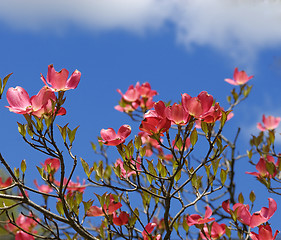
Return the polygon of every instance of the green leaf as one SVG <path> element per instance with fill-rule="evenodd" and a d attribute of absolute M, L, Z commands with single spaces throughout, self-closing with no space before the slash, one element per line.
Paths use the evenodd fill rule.
<path fill-rule="evenodd" d="M 96 153 L 96 146 L 92 141 L 91 144 L 92 148 Z"/>
<path fill-rule="evenodd" d="M 67 130 L 69 141 L 70 141 L 70 145 L 72 145 L 72 144 L 75 139 L 76 132 L 79 127 L 78 125 L 74 130 L 70 130 L 67 126 Z"/>
<path fill-rule="evenodd" d="M 247 154 L 249 159 L 251 159 L 253 154 L 251 149 L 249 152 L 247 149 Z"/>
<path fill-rule="evenodd" d="M 201 128 L 206 135 L 208 134 L 208 127 L 206 122 L 202 121 L 201 122 Z"/>
<path fill-rule="evenodd" d="M 252 190 L 250 194 L 249 193 L 249 198 L 252 203 L 254 203 L 254 202 L 256 198 L 254 191 Z"/>
<path fill-rule="evenodd" d="M 43 178 L 44 168 L 41 168 L 37 166 L 36 167 L 41 177 Z"/>
<path fill-rule="evenodd" d="M 24 174 L 26 170 L 26 161 L 24 160 L 22 160 L 21 165 L 21 170 Z"/>
<path fill-rule="evenodd" d="M 222 185 L 224 185 L 225 182 L 227 178 L 227 175 L 228 171 L 223 169 L 221 169 L 220 177 Z"/>
<path fill-rule="evenodd" d="M 190 137 L 190 141 L 193 147 L 195 145 L 198 139 L 198 136 L 196 128 L 195 127 L 191 133 Z"/>
<path fill-rule="evenodd" d="M 88 178 L 90 177 L 89 170 L 89 166 L 87 162 L 80 157 L 81 162 L 82 164 L 82 168 L 83 166 L 84 171 Z"/>
<path fill-rule="evenodd" d="M 142 145 L 142 143 L 141 136 L 139 135 L 137 136 L 135 136 L 135 138 L 134 143 L 137 150 L 139 150 Z"/>
<path fill-rule="evenodd" d="M 24 124 L 20 124 L 22 123 L 17 122 L 18 126 L 18 130 L 20 134 L 24 137 L 26 136 L 26 125 Z"/>
<path fill-rule="evenodd" d="M 227 119 L 227 116 L 226 112 L 222 111 L 221 110 L 222 115 L 221 118 L 220 122 L 221 120 L 221 127 L 223 127 Z"/>
<path fill-rule="evenodd" d="M 175 178 L 174 178 L 176 182 L 180 180 L 181 176 L 181 169 L 175 176 Z"/>
<path fill-rule="evenodd" d="M 242 193 L 240 193 L 238 197 L 239 204 L 240 203 L 242 203 L 243 205 L 244 201 L 244 198 Z"/>
<path fill-rule="evenodd" d="M 187 234 L 189 230 L 189 226 L 188 225 L 185 217 L 183 217 L 183 224 L 182 222 L 183 227 L 186 232 Z"/>
<path fill-rule="evenodd" d="M 86 202 L 82 201 L 82 202 L 84 206 L 85 216 L 87 212 L 92 205 L 94 201 L 95 200 L 90 200 Z"/>
<path fill-rule="evenodd" d="M 62 127 L 57 124 L 57 128 L 58 127 L 62 137 L 65 143 L 66 141 L 66 130 L 68 123 L 63 127 Z"/>
<path fill-rule="evenodd" d="M 212 160 L 212 164 L 214 175 L 215 177 L 219 166 L 219 163 L 221 159 L 220 157 L 219 159 L 217 159 L 213 161 Z"/>
<path fill-rule="evenodd" d="M 15 166 L 14 170 L 14 174 L 18 179 L 19 177 L 19 168 L 16 168 Z"/>
<path fill-rule="evenodd" d="M 143 157 L 145 156 L 146 152 L 146 146 L 140 147 L 140 151 L 139 149 L 140 153 L 140 156 Z"/>
<path fill-rule="evenodd" d="M 59 214 L 62 216 L 64 215 L 63 205 L 61 201 L 58 201 L 56 205 L 56 208 Z"/>

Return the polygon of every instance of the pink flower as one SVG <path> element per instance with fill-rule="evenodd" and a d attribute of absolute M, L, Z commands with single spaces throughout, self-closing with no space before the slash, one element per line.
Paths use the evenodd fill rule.
<path fill-rule="evenodd" d="M 185 144 L 184 151 L 186 151 L 190 146 L 191 145 L 190 138 L 187 138 Z M 177 149 L 179 148 L 175 145 L 175 140 L 172 141 L 172 147 L 173 145 L 175 149 L 179 151 L 182 151 L 182 147 L 181 149 Z"/>
<path fill-rule="evenodd" d="M 110 202 L 108 206 L 105 204 L 104 203 L 103 210 L 101 207 L 93 206 L 90 207 L 86 214 L 88 216 L 104 216 L 105 214 L 110 215 L 114 213 L 117 210 L 122 207 L 122 204 L 119 202 L 115 202 L 113 195 L 110 194 Z"/>
<path fill-rule="evenodd" d="M 192 116 L 193 116 L 198 119 L 201 119 L 201 116 L 205 114 L 209 111 L 212 106 L 213 102 L 213 97 L 206 92 L 207 91 L 203 91 L 196 97 L 192 97 L 187 94 L 186 93 L 182 94 L 182 104 L 184 109 Z"/>
<path fill-rule="evenodd" d="M 46 86 L 51 85 L 51 89 L 56 92 L 61 91 L 65 91 L 71 89 L 75 89 L 77 86 L 80 80 L 81 74 L 78 70 L 75 70 L 72 74 L 69 79 L 67 79 L 69 74 L 69 73 L 66 69 L 62 69 L 60 72 L 56 72 L 52 64 L 48 66 L 47 81 L 45 79 L 43 75 L 41 73 L 41 78 L 43 82 L 44 82 Z"/>
<path fill-rule="evenodd" d="M 125 139 L 130 135 L 131 131 L 131 127 L 128 125 L 124 125 L 120 127 L 117 134 L 116 133 L 112 128 L 107 129 L 103 129 L 100 131 L 101 137 L 104 140 L 98 140 L 106 145 L 112 146 L 116 146 L 125 142 Z"/>
<path fill-rule="evenodd" d="M 271 116 L 265 117 L 265 116 L 263 113 L 262 121 L 264 125 L 263 125 L 260 123 L 257 124 L 257 128 L 262 131 L 271 130 L 273 130 L 277 128 L 280 122 L 281 118 L 279 117 L 275 117 Z"/>
<path fill-rule="evenodd" d="M 220 107 L 219 103 L 215 103 L 215 105 L 210 108 L 208 112 L 207 112 L 201 116 L 201 120 L 207 123 L 213 123 L 220 119 L 221 118 L 223 109 Z"/>
<path fill-rule="evenodd" d="M 246 174 L 255 175 L 253 176 L 260 177 L 267 177 L 271 178 L 276 176 L 280 160 L 277 160 L 276 164 L 272 156 L 268 155 L 267 154 L 266 160 L 264 157 L 260 157 L 260 159 L 256 166 L 256 168 L 258 172 L 246 172 Z M 274 174 L 272 175 L 269 173 L 266 167 L 266 163 L 270 163 L 270 162 L 274 164 L 275 168 Z"/>
<path fill-rule="evenodd" d="M 234 72 L 233 79 L 226 79 L 224 80 L 230 84 L 235 85 L 242 85 L 246 83 L 251 79 L 254 77 L 252 76 L 248 77 L 248 76 L 245 71 L 238 71 L 238 68 L 235 68 Z"/>
<path fill-rule="evenodd" d="M 224 224 L 218 224 L 217 222 L 213 222 L 211 225 L 211 237 L 209 234 L 208 227 L 206 226 L 204 226 L 203 230 L 205 234 L 205 235 L 201 232 L 200 233 L 201 238 L 204 239 L 220 239 L 222 235 L 226 234 L 225 233 L 225 231 L 226 225 Z M 207 238 L 205 237 L 206 234 Z"/>
<path fill-rule="evenodd" d="M 129 217 L 129 214 L 123 211 L 121 211 L 118 217 L 116 213 L 117 212 L 113 212 L 113 218 L 112 220 L 115 225 L 119 226 L 126 225 L 128 223 L 130 215 Z"/>
<path fill-rule="evenodd" d="M 18 86 L 15 88 L 9 88 L 6 95 L 7 96 L 7 100 L 10 105 L 6 107 L 12 112 L 19 114 L 32 114 L 40 118 L 44 114 L 52 114 L 52 101 L 56 101 L 56 97 L 54 93 L 50 88 L 44 87 L 39 91 L 37 95 L 35 95 L 30 98 L 27 92 L 22 88 Z M 58 115 L 64 115 L 66 112 L 64 108 L 60 108 L 57 114 Z"/>
<path fill-rule="evenodd" d="M 60 160 L 57 158 L 49 158 L 45 160 L 44 164 L 41 163 L 41 164 L 44 168 L 45 171 L 47 171 L 47 167 L 49 164 L 49 166 L 52 172 L 53 170 L 54 174 L 60 167 Z"/>
<path fill-rule="evenodd" d="M 155 90 L 151 90 L 151 88 L 150 84 L 146 82 L 141 85 L 137 82 L 136 86 L 130 85 L 128 89 L 124 95 L 119 88 L 117 91 L 122 97 L 121 102 L 120 100 L 119 105 L 115 106 L 115 109 L 119 111 L 129 113 L 134 111 L 139 107 L 141 108 L 144 113 L 147 109 L 148 109 L 152 108 L 154 103 L 153 100 L 153 96 L 157 95 L 157 93 Z"/>
<path fill-rule="evenodd" d="M 268 221 L 273 215 L 277 209 L 277 205 L 274 199 L 270 198 L 268 198 L 269 203 L 269 207 L 268 208 L 264 207 L 262 207 L 260 211 L 256 212 L 252 215 L 250 227 L 253 228 L 262 224 Z"/>
<path fill-rule="evenodd" d="M 236 211 L 237 215 L 237 218 L 240 222 L 253 228 L 262 224 L 266 222 L 270 219 L 277 209 L 277 205 L 274 199 L 270 198 L 268 198 L 269 202 L 269 206 L 268 208 L 264 207 L 259 211 L 254 213 L 251 215 L 249 211 L 249 205 L 243 205 L 242 203 L 238 203 L 234 204 L 233 208 L 233 212 L 230 208 L 229 204 L 229 200 L 225 201 L 222 203 L 222 207 L 225 211 L 229 213 L 234 212 Z"/>
<path fill-rule="evenodd" d="M 32 112 L 32 108 L 30 98 L 26 90 L 19 86 L 15 87 L 17 88 L 9 88 L 6 95 L 7 96 L 7 100 L 10 105 L 11 106 L 7 106 L 11 112 L 22 114 L 30 113 Z"/>
<path fill-rule="evenodd" d="M 30 213 L 30 217 L 25 217 L 24 215 L 20 214 L 16 220 L 17 221 L 15 221 L 17 225 L 26 231 L 34 233 L 37 231 L 33 230 L 34 228 L 38 223 L 34 220 L 31 218 L 29 218 L 33 216 Z M 30 240 L 34 239 L 32 236 L 20 230 L 15 226 L 9 223 L 6 226 L 5 224 L 5 229 L 14 233 L 15 233 L 15 239 L 18 240 Z"/>
<path fill-rule="evenodd" d="M 159 233 L 157 236 L 150 238 L 148 234 L 147 233 L 151 234 L 155 227 L 156 227 L 156 223 L 148 223 L 146 226 L 144 231 L 142 232 L 143 240 L 153 240 L 151 239 L 159 240 L 161 239 L 161 235 Z"/>
<path fill-rule="evenodd" d="M 161 134 L 159 135 L 163 136 L 163 133 L 167 131 L 171 126 L 171 121 L 167 118 L 166 113 L 166 107 L 164 103 L 165 102 L 160 101 L 154 104 L 154 109 L 156 110 L 151 110 L 147 112 L 144 116 L 144 120 L 142 121 L 140 127 L 138 128 L 142 131 L 146 132 L 150 135 L 157 134 Z"/>
<path fill-rule="evenodd" d="M 0 188 L 4 188 L 10 186 L 12 183 L 12 178 L 10 177 L 7 178 L 5 182 L 4 183 L 1 176 L 0 179 Z"/>
<path fill-rule="evenodd" d="M 211 221 L 215 220 L 215 218 L 210 218 L 211 214 L 212 216 L 212 211 L 210 207 L 208 206 L 206 206 L 205 209 L 205 214 L 204 218 L 197 214 L 187 215 L 186 221 L 187 219 L 187 225 L 190 226 L 200 224 L 204 224 Z"/>
<path fill-rule="evenodd" d="M 146 152 L 145 156 L 149 157 L 150 156 L 153 154 L 154 149 L 157 150 L 159 155 L 161 155 L 163 154 L 163 150 L 159 144 L 158 141 L 148 136 L 150 135 L 146 132 L 139 132 L 139 134 L 137 134 L 141 136 L 142 143 L 145 144 L 146 148 Z M 160 141 L 162 140 L 161 138 Z"/>
<path fill-rule="evenodd" d="M 84 178 L 82 185 L 79 181 L 79 177 L 77 175 L 77 182 L 74 182 L 70 180 L 67 187 L 68 193 L 69 194 L 71 194 L 77 191 L 80 192 L 84 192 L 86 187 L 85 184 L 85 180 Z M 63 186 L 66 186 L 68 180 L 66 179 L 68 178 L 64 178 L 63 182 Z M 58 186 L 60 186 L 60 181 L 54 180 L 54 183 Z"/>
<path fill-rule="evenodd" d="M 132 170 L 133 169 L 135 169 L 135 165 L 138 170 L 140 170 L 140 163 L 141 159 L 139 157 L 137 161 L 131 160 L 131 166 L 129 167 L 127 167 L 127 171 L 124 167 L 124 164 L 122 160 L 121 159 L 117 159 L 116 164 L 115 162 L 115 167 L 116 169 L 119 165 L 121 172 L 121 176 L 124 178 L 128 178 L 132 175 L 135 175 L 136 173 L 136 171 Z M 130 167 L 132 168 L 131 170 Z"/>
<path fill-rule="evenodd" d="M 17 231 L 15 235 L 15 240 L 34 240 L 35 238 L 31 235 L 28 234 L 28 233 L 21 231 Z"/>
<path fill-rule="evenodd" d="M 175 103 L 173 105 L 166 108 L 165 112 L 168 119 L 173 123 L 178 125 L 182 125 L 182 126 L 187 124 L 190 119 L 190 115 L 185 111 L 182 105 Z"/>
<path fill-rule="evenodd" d="M 252 240 L 275 240 L 277 235 L 279 232 L 277 229 L 275 233 L 273 237 L 272 235 L 272 230 L 269 224 L 265 224 L 267 225 L 263 225 L 259 226 L 259 234 L 252 232 L 250 234 L 250 238 L 251 236 Z"/>
<path fill-rule="evenodd" d="M 45 193 L 49 193 L 53 191 L 52 187 L 51 187 L 48 185 L 44 185 L 44 184 L 40 186 L 39 186 L 37 181 L 35 178 L 34 183 L 35 185 L 39 191 Z"/>

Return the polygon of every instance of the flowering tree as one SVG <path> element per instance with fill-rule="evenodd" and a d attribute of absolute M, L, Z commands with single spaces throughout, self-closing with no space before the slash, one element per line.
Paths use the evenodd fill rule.
<path fill-rule="evenodd" d="M 271 229 L 269 221 L 277 209 L 277 202 L 272 198 L 268 198 L 268 206 L 257 210 L 254 205 L 256 196 L 252 190 L 249 195 L 249 201 L 242 194 L 238 194 L 235 185 L 234 167 L 238 159 L 247 157 L 256 168 L 257 172 L 249 172 L 271 192 L 280 195 L 280 185 L 281 156 L 275 150 L 275 130 L 281 119 L 263 115 L 263 123 L 256 126 L 261 130 L 258 136 L 252 136 L 249 151 L 243 155 L 237 155 L 236 150 L 239 128 L 233 141 L 223 134 L 224 127 L 233 115 L 232 111 L 237 105 L 248 97 L 252 87 L 247 83 L 252 77 L 235 68 L 233 79 L 224 79 L 234 86 L 228 99 L 229 105 L 227 109 L 214 100 L 213 96 L 204 91 L 193 97 L 186 93 L 181 94 L 180 103 L 154 102 L 153 97 L 158 94 L 148 83 L 132 85 L 123 95 L 120 89 L 121 99 L 115 109 L 128 115 L 134 121 L 140 122 L 139 133 L 132 137 L 130 125 L 122 125 L 117 132 L 111 128 L 101 130 L 97 143 L 92 143 L 93 150 L 104 158 L 100 161 L 91 164 L 86 160 L 77 157 L 72 151 L 77 127 L 71 130 L 67 123 L 63 126 L 56 125 L 56 118 L 66 114 L 64 106 L 66 91 L 77 88 L 82 74 L 76 69 L 68 79 L 69 72 L 64 69 L 57 73 L 53 66 L 49 65 L 46 79 L 41 76 L 44 85 L 37 95 L 30 97 L 22 87 L 9 88 L 6 93 L 9 111 L 25 116 L 18 125 L 19 133 L 26 144 L 31 148 L 42 153 L 46 160 L 37 166 L 38 174 L 34 180 L 34 187 L 29 186 L 24 182 L 28 172 L 25 160 L 22 161 L 19 167 L 12 170 L 8 161 L 0 153 L 0 160 L 10 176 L 6 179 L 0 178 L 1 215 L 6 217 L 1 226 L 18 240 L 33 239 L 117 239 L 210 239 L 230 239 L 234 236 L 240 239 L 267 240 L 274 240 L 279 232 Z M 84 169 L 86 181 L 74 181 L 76 166 L 81 163 Z M 97 193 L 89 198 L 86 193 L 89 186 L 101 187 L 103 194 Z M 119 156 L 117 159 L 109 159 L 107 154 L 108 148 L 113 148 Z M 44 197 L 43 205 L 38 199 L 29 196 L 31 192 Z M 66 158 L 71 158 L 73 162 L 70 172 L 66 167 Z M 1 96 L 10 74 L 1 81 Z M 45 184 L 39 185 L 36 178 L 40 178 Z M 256 164 L 257 156 L 261 156 Z M 205 209 L 205 214 L 200 211 Z M 60 134 L 58 139 L 56 132 Z"/>

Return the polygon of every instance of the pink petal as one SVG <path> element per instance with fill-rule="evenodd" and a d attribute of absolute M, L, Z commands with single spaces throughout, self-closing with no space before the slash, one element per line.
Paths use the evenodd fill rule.
<path fill-rule="evenodd" d="M 55 91 L 64 90 L 66 86 L 67 78 L 69 74 L 69 73 L 66 69 L 62 69 L 60 72 L 56 72 L 52 64 L 48 66 L 47 81 L 52 87 Z"/>
<path fill-rule="evenodd" d="M 108 141 L 112 140 L 117 138 L 117 136 L 114 130 L 115 129 L 109 128 L 107 129 L 102 129 L 100 132 L 100 134 L 103 140 Z"/>
<path fill-rule="evenodd" d="M 117 135 L 119 138 L 124 139 L 128 137 L 131 133 L 131 127 L 128 125 L 122 125 L 119 129 Z"/>
<path fill-rule="evenodd" d="M 31 106 L 31 104 L 29 96 L 25 89 L 24 89 L 21 87 L 17 86 L 16 88 L 9 88 L 6 94 L 8 103 L 9 103 L 11 108 L 13 109 L 13 108 L 25 110 L 27 107 Z"/>
<path fill-rule="evenodd" d="M 75 70 L 72 74 L 70 78 L 67 80 L 65 88 L 68 89 L 75 89 L 79 83 L 81 75 L 81 72 L 77 70 Z"/>

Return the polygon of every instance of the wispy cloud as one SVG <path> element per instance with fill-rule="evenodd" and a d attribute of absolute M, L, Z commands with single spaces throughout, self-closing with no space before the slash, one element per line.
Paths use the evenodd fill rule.
<path fill-rule="evenodd" d="M 82 0 L 78 1 L 74 0 L 50 0 L 46 1 L 34 0 L 11 0 L 7 1 L 0 1 L 0 19 L 15 28 L 34 30 L 45 30 L 45 29 L 58 31 L 74 24 L 80 27 L 97 31 L 105 31 L 113 29 L 122 29 L 139 33 L 144 33 L 148 30 L 153 29 L 159 29 L 169 22 L 173 24 L 176 30 L 176 40 L 190 49 L 194 45 L 198 45 L 209 46 L 218 49 L 241 62 L 245 61 L 253 60 L 258 52 L 266 48 L 274 47 L 281 44 L 281 30 L 280 26 L 281 18 L 281 2 L 276 0 L 174 0 Z"/>

